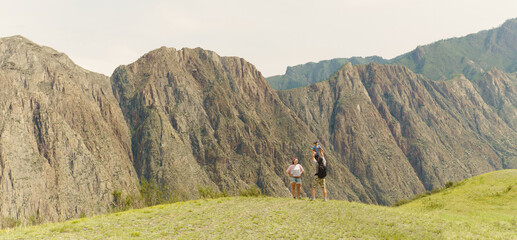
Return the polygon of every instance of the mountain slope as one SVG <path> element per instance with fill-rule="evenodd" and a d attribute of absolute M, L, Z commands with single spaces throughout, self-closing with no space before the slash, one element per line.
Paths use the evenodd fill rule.
<path fill-rule="evenodd" d="M 495 113 L 483 101 L 481 97 L 474 88 L 471 82 L 464 78 L 460 78 L 444 82 L 433 82 L 414 74 L 404 67 L 371 65 L 365 67 L 365 84 L 374 103 L 384 117 L 399 145 L 406 155 L 428 190 L 438 187 L 449 180 L 456 181 L 486 172 L 504 168 L 513 168 L 517 162 L 517 134 Z"/>
<path fill-rule="evenodd" d="M 517 73 L 506 73 L 496 68 L 494 68 L 487 71 L 480 77 L 473 80 L 474 86 L 480 95 L 487 104 L 492 107 L 493 111 L 497 113 L 514 131 L 517 131 Z"/>
<path fill-rule="evenodd" d="M 63 220 L 85 214 L 105 212 L 112 198 L 111 193 L 114 189 L 128 193 L 136 192 L 138 184 L 135 172 L 130 161 L 131 157 L 129 132 L 117 102 L 112 93 L 108 78 L 100 74 L 89 72 L 77 66 L 65 55 L 47 47 L 41 47 L 20 36 L 0 39 L 0 138 L 0 217 L 12 217 L 26 222 L 30 217 L 54 221 Z"/>
<path fill-rule="evenodd" d="M 183 202 L 81 219 L 60 223 L 24 228 L 9 229 L 0 231 L 0 238 L 36 238 L 40 239 L 55 238 L 139 238 L 148 239 L 171 238 L 316 238 L 403 239 L 512 239 L 517 233 L 515 226 L 517 191 L 515 185 L 517 178 L 517 170 L 506 170 L 487 174 L 463 181 L 439 193 L 428 196 L 399 207 L 387 207 L 331 200 L 327 202 L 297 200 L 282 198 L 223 198 Z M 296 218 L 296 224 L 291 220 Z"/>
<path fill-rule="evenodd" d="M 371 62 L 386 64 L 393 64 L 406 66 L 414 72 L 421 74 L 432 80 L 443 80 L 453 78 L 464 74 L 469 80 L 476 80 L 484 73 L 495 67 L 507 73 L 517 72 L 517 45 L 515 39 L 517 39 L 517 19 L 512 19 L 507 21 L 499 27 L 489 30 L 483 31 L 463 37 L 443 40 L 427 45 L 419 46 L 414 50 L 389 60 L 373 58 L 366 58 L 358 64 L 367 64 Z M 305 86 L 327 79 L 348 60 L 339 58 L 330 60 L 321 61 L 317 63 L 309 63 L 287 68 L 286 74 L 267 78 L 272 87 L 278 90 L 283 90 Z"/>
<path fill-rule="evenodd" d="M 444 219 L 471 222 L 477 221 L 481 222 L 492 223 L 500 221 L 516 226 L 515 217 L 517 214 L 517 209 L 515 203 L 517 196 L 517 170 L 513 169 L 487 173 L 476 177 L 459 182 L 448 188 L 436 194 L 410 202 L 399 207 L 405 211 L 418 211 L 424 213 L 430 213 Z M 514 227 L 512 231 L 516 231 Z"/>
<path fill-rule="evenodd" d="M 505 72 L 513 73 L 517 71 L 517 47 L 515 39 L 517 39 L 517 19 L 512 19 L 507 21 L 499 27 L 491 30 L 483 31 L 463 37 L 439 41 L 430 45 L 420 46 L 410 52 L 390 60 L 390 63 L 403 65 L 408 67 L 416 73 L 420 73 L 432 80 L 447 79 L 459 74 L 463 74 L 470 79 L 494 67 L 501 69 Z"/>

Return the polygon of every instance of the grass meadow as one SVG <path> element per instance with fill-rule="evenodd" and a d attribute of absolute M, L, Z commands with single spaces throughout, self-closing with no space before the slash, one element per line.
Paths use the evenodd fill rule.
<path fill-rule="evenodd" d="M 0 239 L 517 239 L 517 170 L 503 170 L 482 175 L 457 183 L 446 189 L 396 207 L 381 206 L 334 200 L 324 202 L 320 200 L 315 201 L 268 197 L 228 197 L 196 200 L 156 206 L 97 216 L 35 226 L 6 229 L 0 231 Z"/>

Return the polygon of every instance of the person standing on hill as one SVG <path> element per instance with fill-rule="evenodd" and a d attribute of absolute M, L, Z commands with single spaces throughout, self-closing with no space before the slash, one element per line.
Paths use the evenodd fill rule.
<path fill-rule="evenodd" d="M 311 200 L 315 200 L 316 190 L 317 186 L 321 187 L 324 199 L 324 201 L 327 201 L 327 195 L 325 178 L 327 174 L 327 164 L 325 158 L 322 157 L 322 155 L 318 155 L 314 150 L 313 153 L 313 157 L 312 159 L 315 164 L 317 164 L 317 171 L 315 175 L 314 176 L 312 183 L 312 196 Z"/>
<path fill-rule="evenodd" d="M 298 162 L 298 160 L 295 156 L 292 160 L 292 165 L 290 165 L 286 171 L 286 173 L 290 176 L 290 180 L 292 197 L 295 198 L 295 187 L 298 193 L 297 195 L 300 200 L 301 198 L 301 176 L 304 171 L 303 167 Z"/>

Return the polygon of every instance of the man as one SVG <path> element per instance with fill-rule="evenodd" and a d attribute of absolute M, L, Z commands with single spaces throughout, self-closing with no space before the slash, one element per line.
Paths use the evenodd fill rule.
<path fill-rule="evenodd" d="M 315 175 L 314 176 L 312 183 L 312 199 L 310 200 L 315 200 L 316 190 L 317 186 L 321 187 L 324 199 L 324 201 L 327 201 L 327 195 L 325 179 L 326 175 L 326 168 L 327 164 L 325 159 L 321 156 L 316 154 L 316 151 L 313 151 L 313 157 L 312 159 L 315 164 L 317 164 L 317 171 Z"/>

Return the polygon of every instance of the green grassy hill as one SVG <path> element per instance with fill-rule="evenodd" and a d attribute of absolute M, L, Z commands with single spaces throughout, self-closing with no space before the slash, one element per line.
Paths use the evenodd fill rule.
<path fill-rule="evenodd" d="M 309 239 L 514 239 L 517 235 L 517 170 L 503 170 L 482 175 L 460 182 L 451 187 L 426 197 L 418 199 L 398 207 L 387 207 L 340 201 L 314 201 L 264 197 L 235 197 L 183 202 L 80 219 L 65 222 L 4 230 L 0 231 L 0 239 L 176 239 L 234 239 L 298 238 Z"/>

